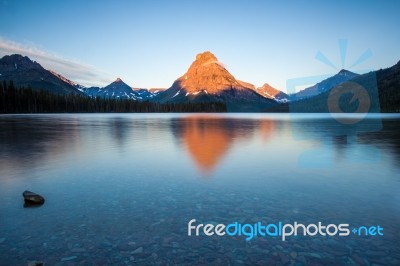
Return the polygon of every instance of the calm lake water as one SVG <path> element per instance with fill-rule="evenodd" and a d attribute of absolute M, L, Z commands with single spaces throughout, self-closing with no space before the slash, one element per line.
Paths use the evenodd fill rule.
<path fill-rule="evenodd" d="M 48 265 L 191 265 L 202 264 L 225 265 L 255 264 L 264 265 L 400 265 L 400 117 L 393 115 L 380 116 L 364 119 L 360 127 L 338 122 L 329 115 L 251 114 L 68 114 L 64 115 L 0 115 L 0 265 L 27 265 L 29 261 L 43 261 Z M 188 222 L 195 218 L 197 223 L 227 224 L 234 223 L 298 223 L 349 224 L 351 229 L 363 226 L 382 226 L 384 236 L 359 236 L 352 233 L 348 236 L 290 236 L 283 242 L 279 236 L 255 237 L 247 242 L 245 236 L 188 236 Z M 22 194 L 25 189 L 37 192 L 46 198 L 45 205 L 35 208 L 24 208 Z"/>

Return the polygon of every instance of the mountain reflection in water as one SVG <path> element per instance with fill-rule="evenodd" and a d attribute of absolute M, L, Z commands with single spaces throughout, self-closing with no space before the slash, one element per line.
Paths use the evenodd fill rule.
<path fill-rule="evenodd" d="M 212 116 L 191 116 L 180 118 L 173 121 L 173 129 L 175 137 L 179 139 L 180 143 L 184 146 L 187 152 L 195 163 L 199 170 L 206 175 L 210 174 L 217 166 L 227 153 L 231 147 L 236 141 L 249 139 L 259 131 L 263 139 L 267 141 L 272 134 L 274 129 L 274 121 L 270 120 L 254 120 L 230 119 Z"/>

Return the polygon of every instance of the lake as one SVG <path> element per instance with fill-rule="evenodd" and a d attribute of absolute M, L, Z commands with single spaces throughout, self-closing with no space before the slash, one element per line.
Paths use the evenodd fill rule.
<path fill-rule="evenodd" d="M 0 115 L 0 265 L 26 265 L 31 261 L 42 261 L 49 265 L 163 265 L 167 264 L 190 265 L 204 264 L 225 265 L 400 265 L 400 115 L 377 115 L 348 123 L 325 114 L 53 114 L 49 115 Z M 349 230 L 375 226 L 383 227 L 383 235 L 350 232 L 348 236 L 309 235 L 287 236 L 284 242 L 280 236 L 254 236 L 250 241 L 244 236 L 192 235 L 188 236 L 188 222 L 196 218 L 195 226 L 199 224 L 263 223 L 304 224 L 349 224 Z M 32 208 L 24 208 L 22 193 L 26 189 L 43 195 L 47 201 L 43 206 Z"/>

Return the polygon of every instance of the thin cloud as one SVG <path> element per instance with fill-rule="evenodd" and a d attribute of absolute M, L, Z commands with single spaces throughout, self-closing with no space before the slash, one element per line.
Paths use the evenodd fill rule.
<path fill-rule="evenodd" d="M 215 63 L 216 64 L 217 64 L 226 69 L 226 66 L 221 62 L 217 60 L 212 61 L 208 62 L 207 62 L 201 65 L 203 65 L 204 66 Z"/>
<path fill-rule="evenodd" d="M 31 59 L 36 61 L 46 69 L 54 71 L 79 84 L 86 86 L 103 86 L 109 83 L 113 80 L 112 76 L 92 66 L 64 58 L 58 55 L 52 54 L 30 45 L 24 45 L 4 38 L 0 36 L 0 56 L 15 54 L 19 54 L 27 56 Z"/>

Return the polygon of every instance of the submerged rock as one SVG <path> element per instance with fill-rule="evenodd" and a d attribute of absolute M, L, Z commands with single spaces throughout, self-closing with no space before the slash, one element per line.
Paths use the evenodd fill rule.
<path fill-rule="evenodd" d="M 133 254 L 138 254 L 143 253 L 143 247 L 140 247 L 136 249 L 132 252 L 130 253 Z"/>
<path fill-rule="evenodd" d="M 70 257 L 65 257 L 60 260 L 63 262 L 73 260 L 77 258 L 77 256 L 68 256 Z"/>
<path fill-rule="evenodd" d="M 44 204 L 45 200 L 42 196 L 33 192 L 29 191 L 24 191 L 23 194 L 24 199 L 25 203 L 25 207 L 41 205 Z"/>
<path fill-rule="evenodd" d="M 44 266 L 45 265 L 44 262 L 40 261 L 32 261 L 28 263 L 28 266 Z"/>

